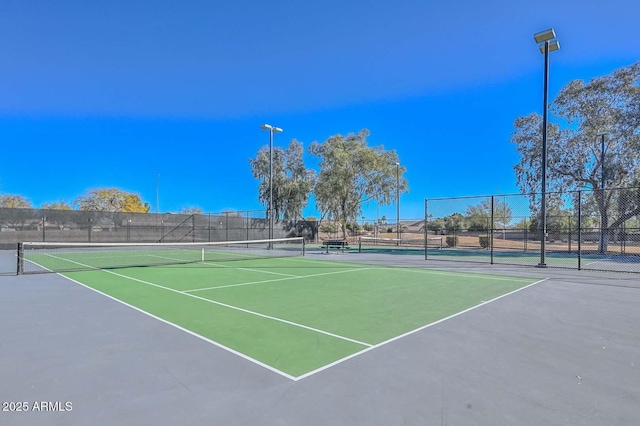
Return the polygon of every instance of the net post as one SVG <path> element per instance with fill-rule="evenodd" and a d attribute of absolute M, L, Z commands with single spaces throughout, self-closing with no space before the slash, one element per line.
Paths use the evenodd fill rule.
<path fill-rule="evenodd" d="M 305 256 L 306 247 L 305 246 L 306 242 L 305 244 L 305 239 L 306 238 L 302 237 L 302 256 Z"/>
<path fill-rule="evenodd" d="M 361 236 L 358 240 L 358 253 L 362 253 L 362 239 Z"/>
<path fill-rule="evenodd" d="M 21 275 L 24 274 L 24 247 L 22 242 L 20 242 L 19 244 L 18 242 L 17 253 L 17 275 Z"/>

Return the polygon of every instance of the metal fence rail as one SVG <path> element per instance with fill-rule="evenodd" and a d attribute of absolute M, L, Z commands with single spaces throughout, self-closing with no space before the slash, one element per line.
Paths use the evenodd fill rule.
<path fill-rule="evenodd" d="M 436 235 L 443 237 L 446 243 L 441 250 L 427 246 L 425 252 L 426 259 L 478 262 L 549 267 L 631 272 L 640 273 L 640 188 L 619 188 L 595 191 L 585 190 L 561 193 L 548 193 L 547 203 L 546 230 L 541 229 L 542 220 L 540 216 L 541 194 L 517 195 L 494 195 L 483 197 L 460 197 L 429 199 L 425 200 L 425 225 L 427 236 Z M 546 244 L 541 244 L 543 237 Z"/>

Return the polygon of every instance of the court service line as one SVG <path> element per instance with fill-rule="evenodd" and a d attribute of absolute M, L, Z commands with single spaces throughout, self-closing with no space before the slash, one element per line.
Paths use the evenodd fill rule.
<path fill-rule="evenodd" d="M 370 344 L 336 334 L 312 327 L 290 321 L 280 318 L 253 311 L 205 298 L 150 282 L 131 277 L 111 271 L 97 268 L 74 261 L 68 260 L 81 266 L 100 271 L 134 281 L 159 288 L 179 294 L 228 308 L 267 319 L 287 324 L 293 326 L 305 329 L 357 344 L 368 347 L 373 346 Z M 56 256 L 49 254 L 46 255 L 56 258 Z"/>
<path fill-rule="evenodd" d="M 459 312 L 420 327 L 369 347 L 326 365 L 297 377 L 293 380 L 298 381 L 325 370 L 360 355 L 408 336 L 456 317 L 464 314 L 488 304 L 548 280 L 550 278 L 545 278 L 517 289 L 471 307 Z"/>
<path fill-rule="evenodd" d="M 284 278 L 243 283 L 234 284 L 219 286 L 210 287 L 187 290 L 183 290 L 183 292 L 187 293 L 200 291 L 211 290 L 234 287 L 259 284 L 265 283 L 285 281 L 292 280 L 299 280 L 311 277 L 316 277 L 343 273 L 360 271 L 364 270 L 375 269 L 373 268 L 359 268 L 349 270 L 337 271 L 322 273 L 300 276 L 292 276 Z"/>

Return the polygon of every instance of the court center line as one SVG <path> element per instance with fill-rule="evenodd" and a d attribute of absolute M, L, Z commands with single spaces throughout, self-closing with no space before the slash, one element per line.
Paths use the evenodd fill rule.
<path fill-rule="evenodd" d="M 359 268 L 348 270 L 327 272 L 323 273 L 307 275 L 299 276 L 294 276 L 283 278 L 268 280 L 259 281 L 244 283 L 233 284 L 227 285 L 193 289 L 189 290 L 183 290 L 183 292 L 187 293 L 200 291 L 211 290 L 234 287 L 259 284 L 292 280 L 299 280 L 311 277 L 316 277 L 328 275 L 336 274 L 359 271 L 373 269 L 375 268 Z"/>
<path fill-rule="evenodd" d="M 131 277 L 111 271 L 94 267 L 66 259 L 59 258 L 50 254 L 46 254 L 49 256 L 74 263 L 87 268 L 111 274 L 116 276 L 159 288 L 179 294 L 235 310 L 267 319 L 283 323 L 316 332 L 322 334 L 368 347 L 374 346 L 373 345 L 343 336 L 332 333 L 319 329 L 290 321 L 284 319 L 263 314 L 253 311 L 220 302 L 205 298 L 150 282 Z"/>

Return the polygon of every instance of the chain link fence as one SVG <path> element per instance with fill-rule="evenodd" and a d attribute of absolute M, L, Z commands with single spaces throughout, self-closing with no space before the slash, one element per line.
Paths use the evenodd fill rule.
<path fill-rule="evenodd" d="M 520 195 L 495 195 L 483 197 L 464 197 L 431 199 L 425 200 L 425 221 L 427 232 L 427 241 L 436 236 L 446 240 L 441 250 L 427 246 L 425 254 L 428 259 L 432 259 L 569 268 L 608 271 L 640 272 L 640 188 L 619 188 L 599 191 L 586 190 L 547 194 L 546 232 L 543 232 L 541 213 L 542 194 Z"/>
<path fill-rule="evenodd" d="M 268 239 L 269 225 L 263 211 L 243 211 L 201 214 L 162 214 L 39 209 L 0 208 L 0 250 L 16 251 L 19 242 L 42 242 L 145 243 L 207 242 L 224 241 L 242 241 Z M 295 237 L 303 236 L 311 241 L 317 235 L 317 224 L 301 221 L 277 221 L 274 226 L 274 238 Z M 13 265 L 8 268 L 2 267 L 0 273 L 15 273 Z"/>

